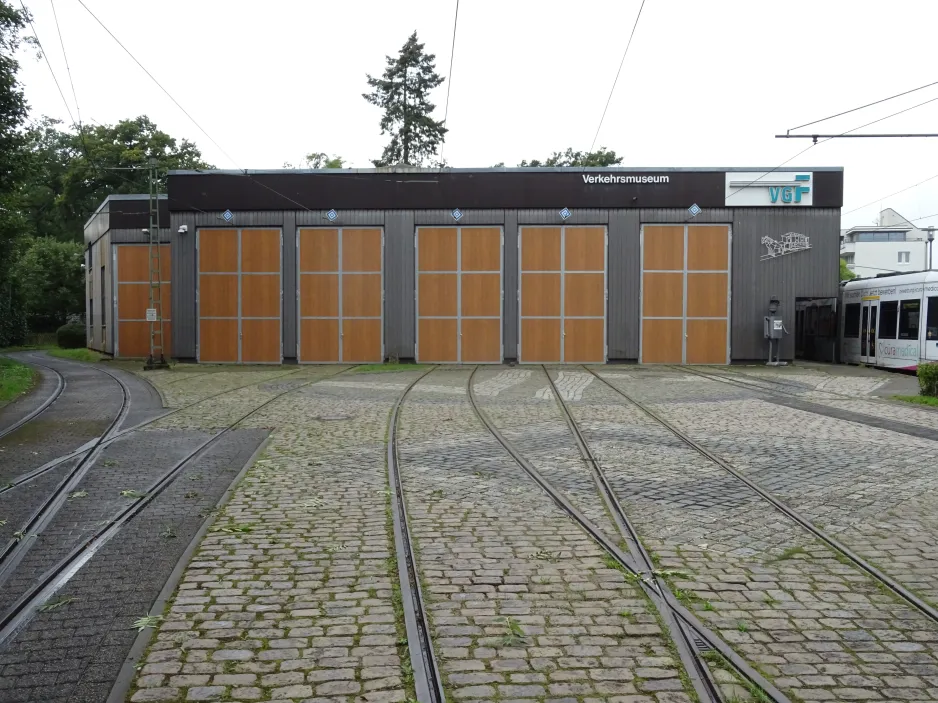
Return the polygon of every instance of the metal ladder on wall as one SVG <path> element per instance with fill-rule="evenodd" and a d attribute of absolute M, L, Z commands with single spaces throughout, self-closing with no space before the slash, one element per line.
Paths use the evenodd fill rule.
<path fill-rule="evenodd" d="M 163 348 L 162 302 L 161 287 L 161 252 L 158 195 L 157 163 L 155 158 L 151 158 L 149 164 L 150 168 L 149 179 L 149 219 L 148 242 L 149 292 L 149 309 L 147 313 L 147 320 L 149 324 L 150 350 L 144 369 L 149 370 L 168 367 Z"/>

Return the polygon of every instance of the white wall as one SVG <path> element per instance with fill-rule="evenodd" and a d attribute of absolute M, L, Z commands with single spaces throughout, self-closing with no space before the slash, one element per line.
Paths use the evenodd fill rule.
<path fill-rule="evenodd" d="M 906 242 L 858 242 L 844 247 L 843 254 L 853 248 L 854 254 L 853 264 L 848 267 L 860 277 L 873 277 L 878 274 L 892 272 L 910 272 L 924 270 L 927 266 L 925 250 L 927 242 L 923 241 L 908 241 Z M 909 252 L 909 263 L 899 263 L 898 254 L 905 251 Z"/>

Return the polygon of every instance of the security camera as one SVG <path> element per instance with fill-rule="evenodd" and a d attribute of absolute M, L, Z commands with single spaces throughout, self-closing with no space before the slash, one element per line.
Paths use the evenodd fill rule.
<path fill-rule="evenodd" d="M 187 233 L 188 229 L 187 225 L 180 225 L 177 231 L 178 231 L 179 234 L 183 234 Z"/>
<path fill-rule="evenodd" d="M 149 232 L 149 230 L 147 229 L 142 229 L 141 231 L 146 234 L 150 233 Z"/>

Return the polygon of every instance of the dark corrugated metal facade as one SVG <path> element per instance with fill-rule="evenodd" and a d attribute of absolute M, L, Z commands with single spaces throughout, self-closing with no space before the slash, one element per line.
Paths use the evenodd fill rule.
<path fill-rule="evenodd" d="M 409 360 L 415 353 L 415 230 L 421 226 L 455 226 L 452 208 L 461 208 L 460 226 L 488 225 L 501 227 L 504 234 L 504 281 L 503 332 L 505 359 L 517 359 L 518 333 L 518 231 L 525 225 L 601 225 L 608 234 L 607 273 L 607 340 L 609 361 L 639 359 L 641 296 L 641 233 L 643 224 L 723 223 L 731 227 L 731 359 L 740 360 L 761 359 L 766 354 L 762 320 L 770 297 L 778 296 L 787 329 L 794 331 L 795 297 L 836 297 L 839 289 L 839 230 L 843 172 L 839 169 L 797 169 L 814 174 L 814 202 L 812 206 L 705 207 L 693 218 L 686 208 L 696 201 L 694 185 L 699 178 L 704 199 L 712 204 L 715 178 L 722 183 L 726 170 L 644 170 L 640 173 L 672 173 L 678 207 L 657 207 L 665 198 L 654 184 L 654 199 L 627 185 L 619 188 L 618 207 L 576 207 L 576 202 L 611 199 L 608 191 L 596 196 L 594 186 L 557 194 L 557 175 L 576 176 L 580 173 L 636 173 L 625 169 L 580 169 L 559 173 L 555 170 L 526 172 L 527 181 L 511 180 L 520 206 L 545 197 L 529 184 L 550 178 L 553 207 L 465 208 L 457 188 L 448 186 L 451 208 L 370 209 L 367 190 L 342 196 L 343 202 L 355 201 L 358 209 L 337 209 L 338 219 L 331 223 L 319 195 L 324 189 L 338 198 L 339 190 L 321 187 L 340 179 L 360 190 L 365 176 L 381 178 L 382 200 L 402 181 L 391 184 L 390 173 L 364 172 L 273 174 L 277 179 L 266 183 L 280 192 L 274 195 L 251 184 L 252 176 L 217 173 L 170 175 L 169 221 L 172 245 L 172 280 L 173 358 L 197 358 L 197 231 L 206 228 L 272 227 L 280 229 L 283 237 L 283 360 L 295 359 L 297 346 L 297 228 L 377 226 L 384 230 L 384 332 L 386 356 Z M 807 235 L 812 247 L 806 251 L 764 260 L 763 236 L 778 238 L 788 231 Z M 482 170 L 458 174 L 475 199 L 491 197 L 503 202 L 505 194 L 490 195 L 489 172 Z M 414 189 L 429 187 L 424 179 L 441 175 L 435 171 L 403 174 Z M 783 339 L 781 357 L 794 358 L 794 335 Z M 230 223 L 222 217 L 221 203 L 226 203 L 232 214 Z M 436 190 L 427 201 L 434 206 L 442 197 Z M 569 206 L 571 216 L 564 222 L 559 212 Z M 640 207 L 653 199 L 655 207 Z M 132 241 L 129 231 L 120 241 Z M 416 196 L 405 190 L 411 204 Z M 183 224 L 189 232 L 176 234 Z M 303 190 L 304 175 L 311 185 Z"/>

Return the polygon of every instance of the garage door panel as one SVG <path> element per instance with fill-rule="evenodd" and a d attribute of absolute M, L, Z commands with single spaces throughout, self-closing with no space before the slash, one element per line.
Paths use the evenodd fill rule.
<path fill-rule="evenodd" d="M 501 278 L 499 273 L 494 274 L 463 274 L 461 281 L 462 286 L 461 299 L 461 315 L 471 317 L 501 317 Z"/>
<path fill-rule="evenodd" d="M 338 288 L 338 274 L 300 274 L 300 317 L 338 317 L 339 313 Z"/>
<path fill-rule="evenodd" d="M 238 320 L 201 319 L 199 325 L 199 361 L 204 362 L 238 362 Z"/>
<path fill-rule="evenodd" d="M 418 262 L 420 271 L 457 271 L 457 228 L 425 228 L 421 227 L 418 231 Z"/>
<path fill-rule="evenodd" d="M 605 330 L 604 319 L 564 319 L 564 361 L 570 363 L 603 363 L 605 359 Z"/>
<path fill-rule="evenodd" d="M 502 360 L 501 339 L 501 319 L 462 319 L 462 363 L 497 363 Z"/>
<path fill-rule="evenodd" d="M 150 323 L 143 321 L 123 321 L 118 323 L 117 351 L 120 357 L 147 358 L 150 353 Z M 170 358 L 172 349 L 172 324 L 168 321 L 164 320 L 162 324 L 162 350 L 164 357 Z"/>
<path fill-rule="evenodd" d="M 339 321 L 335 319 L 302 319 L 300 323 L 300 361 L 307 362 L 334 362 L 339 360 Z"/>
<path fill-rule="evenodd" d="M 688 364 L 727 364 L 727 320 L 692 320 L 688 319 L 687 326 L 686 360 Z"/>
<path fill-rule="evenodd" d="M 381 229 L 342 229 L 342 270 L 348 272 L 381 272 L 382 266 Z"/>
<path fill-rule="evenodd" d="M 728 276 L 724 273 L 687 273 L 687 317 L 726 317 L 728 305 Z"/>
<path fill-rule="evenodd" d="M 460 233 L 461 239 L 461 258 L 460 262 L 462 271 L 501 271 L 501 230 L 497 228 L 462 228 Z"/>
<path fill-rule="evenodd" d="M 382 321 L 375 319 L 343 319 L 342 353 L 343 361 L 348 362 L 368 362 L 379 363 L 383 361 L 383 357 L 381 341 Z"/>
<path fill-rule="evenodd" d="M 241 319 L 241 359 L 243 363 L 281 363 L 281 341 L 280 320 L 255 320 Z"/>
<path fill-rule="evenodd" d="M 238 272 L 238 230 L 231 230 L 200 229 L 198 232 L 199 272 Z"/>
<path fill-rule="evenodd" d="M 281 314 L 281 282 L 279 273 L 274 275 L 246 275 L 241 278 L 242 301 L 241 306 L 241 316 L 246 317 L 274 317 L 279 318 Z"/>
<path fill-rule="evenodd" d="M 382 312 L 382 279 L 380 274 L 370 273 L 366 274 L 342 274 L 343 317 L 380 317 Z"/>
<path fill-rule="evenodd" d="M 458 361 L 458 332 L 456 319 L 433 319 L 421 318 L 418 324 L 420 362 L 450 362 L 454 363 Z"/>
<path fill-rule="evenodd" d="M 419 274 L 419 316 L 450 316 L 455 317 L 457 313 L 457 274 Z"/>
<path fill-rule="evenodd" d="M 149 267 L 149 245 L 117 245 L 117 274 L 119 282 L 149 282 L 150 278 Z M 167 282 L 171 280 L 171 249 L 169 245 L 160 245 L 160 252 L 161 282 Z"/>
<path fill-rule="evenodd" d="M 642 334 L 642 362 L 649 364 L 682 364 L 683 329 L 683 320 L 673 320 L 647 319 L 643 321 Z"/>
<path fill-rule="evenodd" d="M 279 273 L 281 268 L 281 232 L 277 229 L 242 229 L 241 234 L 241 272 L 258 272 Z"/>
<path fill-rule="evenodd" d="M 649 273 L 645 272 L 643 276 L 642 305 L 642 314 L 647 317 L 683 317 L 683 273 Z"/>
<path fill-rule="evenodd" d="M 687 241 L 687 270 L 713 270 L 720 271 L 729 269 L 729 242 L 727 226 L 689 226 Z"/>
<path fill-rule="evenodd" d="M 521 330 L 522 360 L 526 362 L 558 362 L 561 357 L 561 319 L 522 319 Z"/>
<path fill-rule="evenodd" d="M 682 271 L 684 267 L 684 226 L 650 226 L 646 225 L 643 230 L 643 270 L 665 270 Z"/>
<path fill-rule="evenodd" d="M 522 287 L 521 298 L 522 308 L 521 313 L 523 317 L 536 316 L 554 316 L 559 317 L 561 313 L 560 298 L 560 287 L 561 273 L 523 273 L 522 278 Z"/>
<path fill-rule="evenodd" d="M 118 319 L 136 320 L 146 319 L 146 311 L 149 307 L 149 283 L 119 283 L 117 293 Z M 160 287 L 163 318 L 167 318 L 171 307 L 171 284 L 163 283 Z"/>
<path fill-rule="evenodd" d="M 300 272 L 335 272 L 339 271 L 338 262 L 338 229 L 320 229 L 299 229 L 300 253 Z"/>
<path fill-rule="evenodd" d="M 521 271 L 559 271 L 561 267 L 561 227 L 521 227 Z"/>
<path fill-rule="evenodd" d="M 201 275 L 199 283 L 199 312 L 201 317 L 238 317 L 238 274 L 216 274 L 214 275 Z"/>
<path fill-rule="evenodd" d="M 567 227 L 564 231 L 564 270 L 569 271 L 605 271 L 605 229 L 601 227 Z"/>
<path fill-rule="evenodd" d="M 573 274 L 567 273 L 564 277 L 564 316 L 584 316 L 605 317 L 605 277 L 603 273 L 579 273 Z"/>

